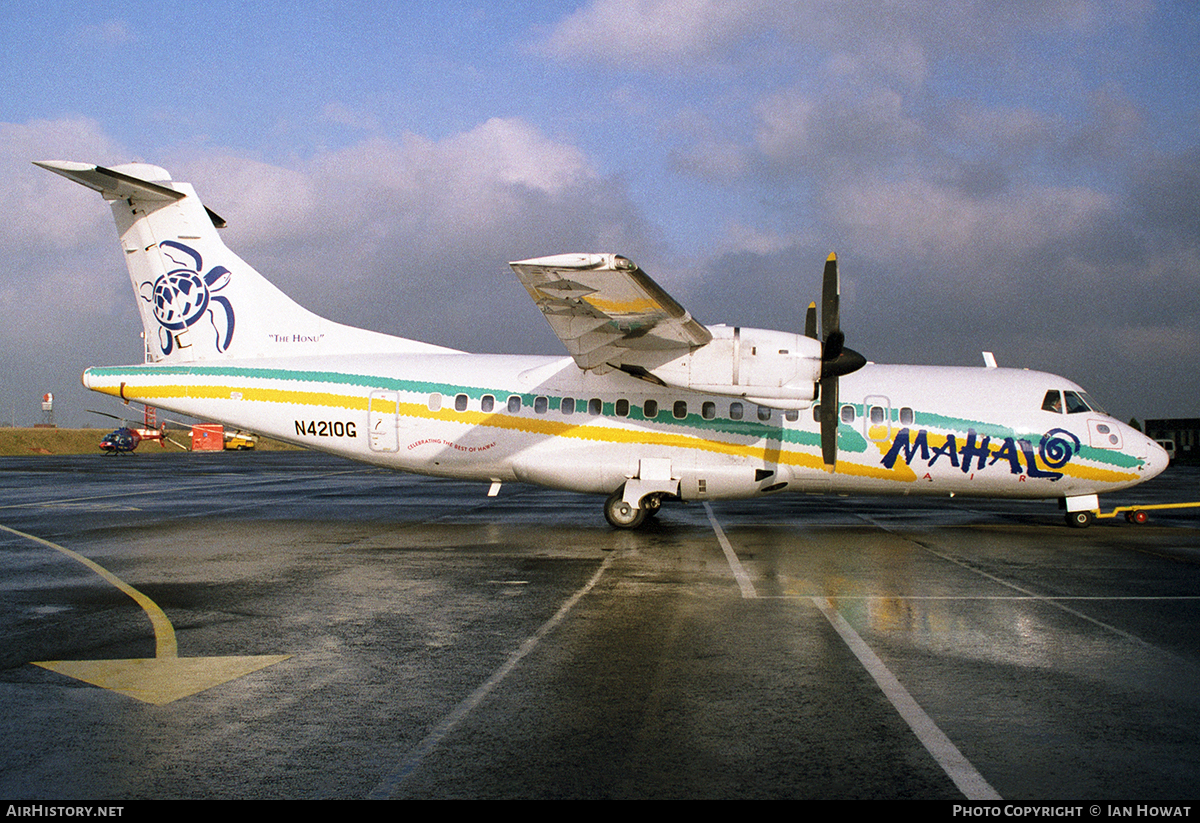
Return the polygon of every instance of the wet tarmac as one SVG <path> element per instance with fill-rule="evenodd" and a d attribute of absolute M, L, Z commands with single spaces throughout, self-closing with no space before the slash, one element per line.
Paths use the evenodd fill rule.
<path fill-rule="evenodd" d="M 1180 801 L 1200 794 L 1200 510 L 1158 513 L 1144 526 L 1109 519 L 1084 530 L 1067 529 L 1053 503 L 785 496 L 753 501 L 666 507 L 644 532 L 615 532 L 603 521 L 600 499 L 508 484 L 490 500 L 485 486 L 396 475 L 307 452 L 203 455 L 0 459 L 0 705 L 0 797 L 10 800 L 181 798 L 869 798 Z M 1102 505 L 1200 500 L 1200 470 L 1177 468 Z"/>

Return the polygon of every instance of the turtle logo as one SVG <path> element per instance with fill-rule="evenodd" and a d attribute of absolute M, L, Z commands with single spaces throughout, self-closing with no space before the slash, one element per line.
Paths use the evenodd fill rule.
<path fill-rule="evenodd" d="M 232 341 L 235 323 L 234 311 L 229 299 L 215 294 L 229 283 L 231 272 L 223 266 L 216 266 L 202 276 L 203 265 L 202 256 L 195 250 L 177 241 L 162 241 L 159 246 L 169 271 L 152 283 L 148 280 L 140 284 L 139 293 L 143 300 L 151 304 L 155 318 L 159 324 L 159 346 L 164 356 L 170 355 L 180 343 L 179 336 L 207 316 L 215 336 L 215 347 L 218 352 L 225 352 Z"/>

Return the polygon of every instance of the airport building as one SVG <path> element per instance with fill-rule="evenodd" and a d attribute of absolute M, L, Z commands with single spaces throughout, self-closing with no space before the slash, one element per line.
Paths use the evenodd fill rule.
<path fill-rule="evenodd" d="M 1144 423 L 1146 435 L 1158 441 L 1170 441 L 1175 445 L 1171 462 L 1183 464 L 1200 464 L 1200 418 L 1175 418 L 1173 419 L 1147 419 Z M 1164 445 L 1171 452 L 1170 446 Z"/>

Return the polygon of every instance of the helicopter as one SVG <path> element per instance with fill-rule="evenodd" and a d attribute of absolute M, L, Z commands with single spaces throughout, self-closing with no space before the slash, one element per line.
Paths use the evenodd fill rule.
<path fill-rule="evenodd" d="M 165 448 L 167 441 L 187 451 L 186 446 L 166 436 L 166 426 L 157 426 L 155 407 L 145 406 L 143 412 L 143 427 L 133 428 L 127 419 L 107 412 L 91 409 L 87 411 L 120 421 L 123 425 L 103 437 L 98 447 L 106 454 L 122 454 L 133 453 L 143 440 L 157 441 L 161 447 Z"/>
<path fill-rule="evenodd" d="M 135 450 L 142 439 L 138 433 L 126 426 L 121 426 L 101 439 L 99 446 L 101 450 L 107 454 L 114 454 L 131 453 Z"/>

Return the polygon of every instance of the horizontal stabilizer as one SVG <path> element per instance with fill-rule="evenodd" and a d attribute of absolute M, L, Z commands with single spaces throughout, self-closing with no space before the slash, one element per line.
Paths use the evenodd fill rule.
<path fill-rule="evenodd" d="M 181 199 L 186 195 L 171 188 L 115 170 L 90 164 L 67 161 L 35 161 L 35 165 L 52 171 L 100 193 L 106 200 L 131 199 L 154 201 L 171 201 Z M 139 171 L 163 181 L 170 181 L 170 176 L 165 170 L 155 166 L 143 164 L 134 164 L 125 168 Z"/>

